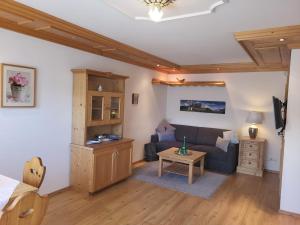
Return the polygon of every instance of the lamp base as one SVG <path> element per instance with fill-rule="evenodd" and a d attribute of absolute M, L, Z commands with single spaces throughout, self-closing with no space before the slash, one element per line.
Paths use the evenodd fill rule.
<path fill-rule="evenodd" d="M 249 131 L 248 129 L 249 133 L 249 137 L 252 139 L 256 139 L 258 132 L 258 128 L 249 127 Z"/>

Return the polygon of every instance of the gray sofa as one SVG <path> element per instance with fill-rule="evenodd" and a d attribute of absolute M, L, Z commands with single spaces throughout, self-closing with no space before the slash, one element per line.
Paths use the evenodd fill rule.
<path fill-rule="evenodd" d="M 207 152 L 205 163 L 205 169 L 222 173 L 229 174 L 235 172 L 238 161 L 238 145 L 230 143 L 228 147 L 228 151 L 226 152 L 220 149 L 215 146 L 218 136 L 223 137 L 223 131 L 227 131 L 222 129 L 209 128 L 188 126 L 184 125 L 180 125 L 172 124 L 176 129 L 175 134 L 176 141 L 163 141 L 159 142 L 158 135 L 151 135 L 151 143 L 147 144 L 145 147 L 146 150 L 147 145 L 153 149 L 157 153 L 172 147 L 180 147 L 183 141 L 183 137 L 186 136 L 187 144 L 188 148 L 192 150 L 198 151 Z"/>

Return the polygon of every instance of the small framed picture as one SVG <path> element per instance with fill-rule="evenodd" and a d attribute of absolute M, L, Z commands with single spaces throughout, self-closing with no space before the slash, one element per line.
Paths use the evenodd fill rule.
<path fill-rule="evenodd" d="M 35 107 L 36 77 L 36 69 L 34 68 L 15 65 L 5 64 L 1 64 L 0 77 L 0 91 L 1 100 L 0 98 L 1 107 Z"/>
<path fill-rule="evenodd" d="M 134 93 L 132 95 L 132 104 L 136 104 L 137 106 L 139 99 L 139 94 L 135 93 Z"/>

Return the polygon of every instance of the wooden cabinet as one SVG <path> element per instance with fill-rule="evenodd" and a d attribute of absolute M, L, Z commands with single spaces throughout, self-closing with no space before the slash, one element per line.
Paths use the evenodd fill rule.
<path fill-rule="evenodd" d="M 93 193 L 117 182 L 127 178 L 131 175 L 132 147 L 133 140 L 123 137 L 123 129 L 125 80 L 129 77 L 114 74 L 84 69 L 73 70 L 73 111 L 72 134 L 72 160 L 71 183 L 74 188 L 78 190 Z M 97 136 L 101 136 L 104 134 L 115 134 L 121 136 L 122 140 L 105 142 L 99 144 L 87 145 L 87 140 L 93 139 Z"/>
<path fill-rule="evenodd" d="M 91 192 L 95 192 L 93 191 L 99 190 L 108 186 L 113 183 L 113 177 L 115 164 L 114 159 L 115 152 L 111 151 L 105 151 L 103 153 L 100 149 L 99 151 L 95 151 L 93 154 L 94 160 L 94 173 L 93 171 L 91 172 L 95 174 L 92 176 L 94 180 L 94 185 L 92 184 L 93 185 L 89 188 Z"/>
<path fill-rule="evenodd" d="M 92 139 L 97 135 L 107 133 L 113 133 L 121 136 L 123 135 L 124 113 L 124 105 L 125 81 L 128 77 L 115 74 L 84 69 L 74 69 L 73 72 L 73 104 L 72 137 L 72 144 L 85 145 L 88 140 Z M 100 85 L 102 90 L 103 91 L 98 91 Z"/>
<path fill-rule="evenodd" d="M 122 146 L 115 152 L 114 159 L 114 169 L 113 180 L 115 181 L 119 181 L 124 179 L 130 176 L 132 172 L 131 167 L 131 153 L 129 154 L 128 150 L 131 148 L 127 145 L 123 146 Z"/>
<path fill-rule="evenodd" d="M 122 139 L 122 140 L 105 144 L 103 145 L 100 144 L 92 146 L 84 146 L 72 145 L 72 174 L 71 181 L 72 185 L 76 190 L 88 192 L 93 193 L 111 185 L 119 181 L 123 180 L 127 178 L 131 175 L 132 171 L 131 167 L 132 161 L 132 139 Z"/>
<path fill-rule="evenodd" d="M 263 176 L 264 164 L 264 155 L 265 143 L 265 139 L 261 139 L 259 138 L 255 139 L 251 139 L 247 137 L 245 137 L 240 140 L 239 157 L 239 164 L 237 168 L 237 172 L 239 173 L 243 173 L 258 176 Z"/>
<path fill-rule="evenodd" d="M 88 91 L 88 104 L 87 117 L 88 121 L 87 122 L 87 126 L 94 126 L 105 125 L 118 124 L 122 123 L 123 114 L 124 110 L 124 93 L 101 92 L 93 91 Z"/>

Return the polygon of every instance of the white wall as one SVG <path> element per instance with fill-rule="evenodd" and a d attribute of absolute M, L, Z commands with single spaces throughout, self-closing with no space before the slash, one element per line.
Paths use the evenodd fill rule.
<path fill-rule="evenodd" d="M 168 87 L 167 96 L 167 111 L 166 116 L 169 121 L 173 123 L 207 127 L 222 128 L 236 130 L 242 135 L 248 135 L 248 124 L 246 123 L 247 111 L 252 110 L 260 111 L 264 112 L 264 120 L 262 125 L 259 125 L 259 132 L 258 136 L 266 138 L 267 142 L 266 160 L 265 164 L 267 169 L 277 171 L 279 170 L 280 158 L 280 148 L 281 138 L 276 135 L 277 133 L 275 129 L 273 108 L 272 101 L 272 95 L 283 99 L 286 80 L 286 74 L 282 72 L 271 72 L 269 73 L 238 73 L 224 74 L 190 75 L 177 75 L 169 76 L 169 80 L 175 80 L 177 77 L 184 78 L 188 81 L 205 81 L 218 80 L 226 82 L 226 88 L 214 87 Z M 180 112 L 180 99 L 185 100 L 201 100 L 222 101 L 226 101 L 226 115 L 191 112 Z"/>
<path fill-rule="evenodd" d="M 292 212 L 300 214 L 300 196 L 299 192 L 300 188 L 300 178 L 299 180 L 300 165 L 299 161 L 300 157 L 300 147 L 299 143 L 300 137 L 300 106 L 299 102 L 300 96 L 299 88 L 300 84 L 300 50 L 292 50 L 292 57 L 290 69 L 290 76 L 288 98 L 288 102 L 287 123 L 285 135 L 285 148 L 284 153 L 282 185 L 281 198 L 281 210 Z"/>
<path fill-rule="evenodd" d="M 47 168 L 45 183 L 42 188 L 42 192 L 51 192 L 69 185 L 70 161 L 70 152 L 69 145 L 71 141 L 72 91 L 72 74 L 70 70 L 74 68 L 86 67 L 103 71 L 109 71 L 130 76 L 126 83 L 125 120 L 125 136 L 135 139 L 134 146 L 134 160 L 139 160 L 143 158 L 143 144 L 148 141 L 156 126 L 165 115 L 166 95 L 166 87 L 153 87 L 150 80 L 155 76 L 162 76 L 152 71 L 77 50 L 51 43 L 5 30 L 0 29 L 0 63 L 7 63 L 31 66 L 37 68 L 37 107 L 29 109 L 0 109 L 0 173 L 17 179 L 21 179 L 23 166 L 25 161 L 36 155 L 42 157 Z M 133 93 L 140 93 L 140 105 L 131 105 L 131 94 Z"/>

